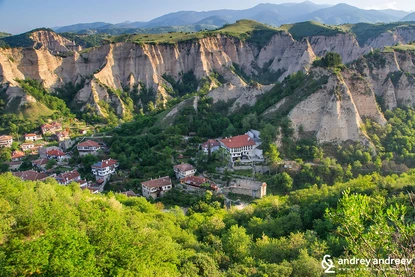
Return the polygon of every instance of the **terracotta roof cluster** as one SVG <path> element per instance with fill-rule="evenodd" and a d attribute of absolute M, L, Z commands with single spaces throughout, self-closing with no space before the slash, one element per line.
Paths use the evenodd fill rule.
<path fill-rule="evenodd" d="M 184 164 L 175 165 L 174 168 L 175 171 L 184 172 L 194 170 L 194 167 L 191 165 L 187 163 L 182 163 Z"/>
<path fill-rule="evenodd" d="M 56 122 L 51 122 L 53 123 L 47 124 L 49 123 L 41 125 L 41 129 L 43 133 L 55 131 L 61 129 L 62 129 L 62 125 L 60 123 Z"/>
<path fill-rule="evenodd" d="M 51 156 L 58 157 L 67 155 L 62 151 L 57 149 L 56 149 L 52 149 L 54 150 L 47 151 L 47 155 L 53 157 Z"/>
<path fill-rule="evenodd" d="M 77 145 L 77 146 L 84 147 L 99 147 L 99 144 L 96 142 L 91 140 L 87 140 L 87 141 L 82 142 Z"/>
<path fill-rule="evenodd" d="M 245 134 L 246 135 L 241 135 L 233 137 L 227 138 L 220 140 L 220 142 L 228 148 L 238 148 L 246 146 L 252 146 L 256 144 L 254 140 L 252 138 Z"/>
<path fill-rule="evenodd" d="M 103 160 L 102 161 L 95 163 L 96 164 L 92 165 L 92 168 L 104 168 L 109 167 L 115 165 L 119 164 L 118 163 L 118 161 L 110 158 L 111 159 Z"/>
<path fill-rule="evenodd" d="M 17 151 L 13 151 L 11 157 L 13 159 L 21 158 L 25 156 L 25 153 L 21 151 L 15 150 Z"/>
<path fill-rule="evenodd" d="M 65 183 L 69 181 L 74 180 L 81 177 L 78 171 L 77 170 L 73 170 L 71 171 L 59 174 L 56 178 L 58 181 L 59 182 Z"/>
<path fill-rule="evenodd" d="M 6 135 L 1 135 L 0 137 L 0 141 L 7 141 L 12 139 L 14 137 Z"/>
<path fill-rule="evenodd" d="M 56 135 L 58 138 L 62 138 L 69 137 L 69 133 L 68 131 L 65 131 L 61 132 L 57 132 Z"/>
<path fill-rule="evenodd" d="M 171 185 L 171 180 L 169 176 L 165 176 L 160 178 L 151 180 L 144 182 L 142 182 L 142 186 L 143 185 L 150 188 L 159 188 L 167 185 Z"/>
<path fill-rule="evenodd" d="M 32 181 L 43 180 L 47 178 L 48 176 L 47 174 L 42 172 L 40 173 L 33 170 L 28 170 L 26 171 L 20 172 L 16 172 L 12 173 L 13 175 L 22 179 L 23 180 Z"/>
<path fill-rule="evenodd" d="M 209 180 L 206 178 L 198 176 L 188 176 L 186 177 L 181 179 L 180 181 L 183 183 L 195 185 L 199 186 L 204 183 L 207 183 Z"/>
<path fill-rule="evenodd" d="M 209 140 L 203 143 L 202 146 L 204 148 L 209 148 L 209 144 L 211 148 L 212 148 L 216 146 L 220 146 L 220 144 L 217 140 L 211 139 L 209 139 Z"/>

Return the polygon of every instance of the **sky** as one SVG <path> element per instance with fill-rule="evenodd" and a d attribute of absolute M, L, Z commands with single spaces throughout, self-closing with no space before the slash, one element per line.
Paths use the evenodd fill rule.
<path fill-rule="evenodd" d="M 221 9 L 245 9 L 250 8 L 260 3 L 272 3 L 277 4 L 289 2 L 301 2 L 305 0 L 185 0 L 72 0 L 0 0 L 0 30 L 14 34 L 25 32 L 35 28 L 46 27 L 50 28 L 52 27 L 70 25 L 78 23 L 87 23 L 101 21 L 112 23 L 118 23 L 128 21 L 147 21 L 167 13 L 185 10 L 203 11 Z M 327 4 L 334 5 L 342 2 L 347 4 L 366 9 L 387 9 L 389 8 L 410 11 L 415 10 L 415 1 L 409 0 L 320 0 L 311 0 L 317 4 Z"/>

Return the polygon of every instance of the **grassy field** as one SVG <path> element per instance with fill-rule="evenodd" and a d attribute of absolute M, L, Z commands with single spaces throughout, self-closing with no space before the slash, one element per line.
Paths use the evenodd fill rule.
<path fill-rule="evenodd" d="M 233 24 L 226 25 L 219 29 L 212 31 L 188 32 L 176 32 L 161 34 L 124 34 L 119 36 L 115 36 L 108 39 L 111 42 L 132 42 L 136 43 L 173 44 L 184 41 L 189 41 L 219 34 L 223 34 L 236 37 L 242 40 L 246 40 L 257 45 L 262 45 L 268 41 L 275 34 L 280 30 L 252 20 L 240 20 Z"/>
<path fill-rule="evenodd" d="M 370 40 L 378 36 L 383 33 L 394 30 L 397 28 L 415 28 L 415 23 L 401 22 L 395 22 L 393 23 L 386 23 L 388 24 L 380 23 L 375 24 L 365 23 L 349 24 L 340 26 L 344 31 L 349 31 L 355 35 L 360 45 L 363 45 Z"/>
<path fill-rule="evenodd" d="M 384 48 L 383 52 L 388 53 L 386 52 L 402 51 L 411 51 L 415 52 L 415 45 L 399 45 L 395 46 L 388 46 Z"/>
<path fill-rule="evenodd" d="M 312 21 L 303 22 L 299 23 L 282 25 L 279 30 L 285 31 L 291 34 L 296 41 L 305 37 L 314 36 L 332 36 L 341 33 L 345 32 L 341 26 L 333 26 Z"/>
<path fill-rule="evenodd" d="M 33 102 L 25 105 L 24 107 L 20 107 L 19 116 L 31 120 L 35 120 L 42 116 L 48 116 L 52 115 L 55 111 L 52 110 L 47 107 L 43 104 L 39 102 Z"/>

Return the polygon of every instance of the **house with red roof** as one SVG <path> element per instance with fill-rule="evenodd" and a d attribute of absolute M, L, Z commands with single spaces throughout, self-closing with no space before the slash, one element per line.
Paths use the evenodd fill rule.
<path fill-rule="evenodd" d="M 63 130 L 62 129 L 62 124 L 61 124 L 57 122 L 51 122 L 53 123 L 49 123 L 41 125 L 41 130 L 43 135 L 50 134 L 55 134 L 55 132 Z"/>
<path fill-rule="evenodd" d="M 22 160 L 25 156 L 25 153 L 21 151 L 15 150 L 17 151 L 13 151 L 11 155 L 11 160 L 14 161 L 18 161 Z"/>
<path fill-rule="evenodd" d="M 21 146 L 20 146 L 22 151 L 27 151 L 35 148 L 35 144 L 32 142 L 29 142 L 21 144 Z"/>
<path fill-rule="evenodd" d="M 80 187 L 88 186 L 87 185 L 87 181 L 81 179 L 81 177 L 78 171 L 77 170 L 73 170 L 71 171 L 70 171 L 63 173 L 60 174 L 55 177 L 59 184 L 63 185 L 67 185 L 73 182 L 75 182 L 79 183 Z"/>
<path fill-rule="evenodd" d="M 44 139 L 42 138 L 43 137 L 34 133 L 28 133 L 30 134 L 25 134 L 24 139 L 25 137 L 25 141 L 33 141 L 31 142 Z"/>
<path fill-rule="evenodd" d="M 46 170 L 46 166 L 48 162 L 48 159 L 44 158 L 46 159 L 41 159 L 33 160 L 32 162 L 32 166 L 33 168 L 37 168 L 37 169 L 45 171 Z"/>
<path fill-rule="evenodd" d="M 172 184 L 171 180 L 169 176 L 165 176 L 157 179 L 153 179 L 145 182 L 142 182 L 142 192 L 144 197 L 148 198 L 153 197 L 151 198 L 155 199 L 162 196 L 168 191 L 172 189 Z"/>
<path fill-rule="evenodd" d="M 48 159 L 54 159 L 60 162 L 64 161 L 65 160 L 69 159 L 69 156 L 65 153 L 62 151 L 58 149 L 53 149 L 48 151 L 47 151 L 46 155 Z"/>
<path fill-rule="evenodd" d="M 210 150 L 210 154 L 211 153 L 220 149 L 220 145 L 221 145 L 218 141 L 213 139 L 210 139 L 205 142 L 201 144 L 201 147 L 204 153 L 207 154 L 208 154 Z"/>
<path fill-rule="evenodd" d="M 70 133 L 67 131 L 64 131 L 60 132 L 56 132 L 55 136 L 57 140 L 57 141 L 61 142 L 65 140 L 70 138 Z"/>
<path fill-rule="evenodd" d="M 188 176 L 186 177 L 181 179 L 180 182 L 183 187 L 187 190 L 189 191 L 200 190 L 212 190 L 217 191 L 218 187 L 212 182 L 208 179 L 204 177 L 198 176 Z"/>
<path fill-rule="evenodd" d="M 5 135 L 1 135 L 0 138 L 0 147 L 11 147 L 13 142 L 13 137 L 11 136 Z"/>
<path fill-rule="evenodd" d="M 176 178 L 180 180 L 181 179 L 188 176 L 192 176 L 196 173 L 196 169 L 191 165 L 187 163 L 181 163 L 183 164 L 175 165 L 173 168 L 176 175 Z"/>
<path fill-rule="evenodd" d="M 219 141 L 222 147 L 223 148 L 229 153 L 232 160 L 241 159 L 246 156 L 248 159 L 253 155 L 254 151 L 258 145 L 257 144 L 253 138 L 247 134 L 243 134 L 245 135 L 241 135 L 233 137 L 223 139 Z"/>
<path fill-rule="evenodd" d="M 40 173 L 33 170 L 26 170 L 28 171 L 17 172 L 11 173 L 15 176 L 18 177 L 23 180 L 29 181 L 33 181 L 44 180 L 48 177 L 49 177 L 47 174 L 42 172 Z"/>
<path fill-rule="evenodd" d="M 92 172 L 95 176 L 97 181 L 100 180 L 104 180 L 104 183 L 108 180 L 111 175 L 114 174 L 119 165 L 117 160 L 111 159 L 103 160 L 92 165 Z"/>
<path fill-rule="evenodd" d="M 89 154 L 95 155 L 97 152 L 97 151 L 101 149 L 101 146 L 96 142 L 91 140 L 87 140 L 83 142 L 82 142 L 77 145 L 77 149 L 79 153 L 80 157 L 81 156 Z"/>
<path fill-rule="evenodd" d="M 21 161 L 12 161 L 8 162 L 6 162 L 2 163 L 8 166 L 8 170 L 15 171 L 19 169 L 23 162 Z"/>

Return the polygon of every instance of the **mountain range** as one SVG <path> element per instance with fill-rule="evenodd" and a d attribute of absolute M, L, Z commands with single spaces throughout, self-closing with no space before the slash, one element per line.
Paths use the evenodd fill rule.
<path fill-rule="evenodd" d="M 179 31 L 189 32 L 190 31 L 198 31 L 206 29 L 215 29 L 226 24 L 231 24 L 241 19 L 250 19 L 273 26 L 279 26 L 284 24 L 307 21 L 314 21 L 326 24 L 365 23 L 369 23 L 405 21 L 410 21 L 415 20 L 415 13 L 410 14 L 410 12 L 389 9 L 383 10 L 368 10 L 362 9 L 346 4 L 341 3 L 334 6 L 316 4 L 309 1 L 299 3 L 271 4 L 268 3 L 260 4 L 252 8 L 241 10 L 226 10 L 228 9 L 196 12 L 198 11 L 180 11 L 166 14 L 156 18 L 147 22 L 135 21 L 137 22 L 126 22 L 114 24 L 104 22 L 84 23 L 52 28 L 58 33 L 69 32 L 84 34 L 103 33 L 110 34 L 133 33 L 161 33 Z"/>

